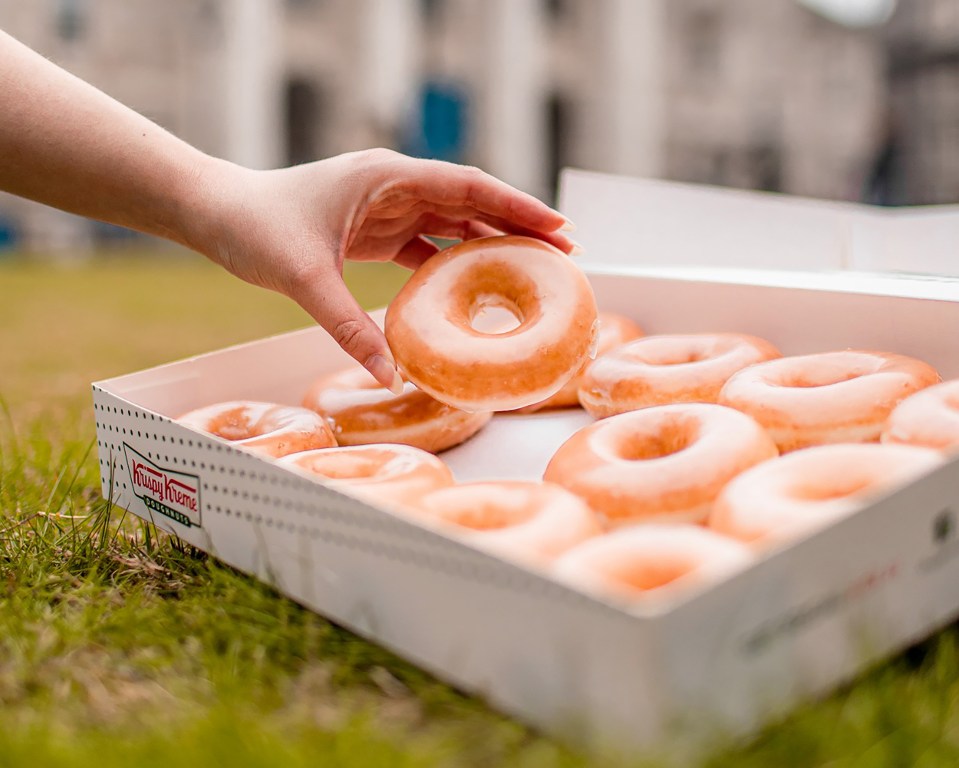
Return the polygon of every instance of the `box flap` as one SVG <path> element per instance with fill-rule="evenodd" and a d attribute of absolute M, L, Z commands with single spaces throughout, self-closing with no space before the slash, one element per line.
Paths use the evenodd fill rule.
<path fill-rule="evenodd" d="M 608 269 L 626 265 L 741 268 L 804 271 L 890 271 L 959 276 L 959 206 L 932 206 L 890 210 L 852 203 L 816 200 L 777 194 L 624 177 L 565 168 L 560 183 L 559 208 L 578 225 L 576 237 L 587 251 L 580 263 L 586 269 Z"/>
<path fill-rule="evenodd" d="M 851 268 L 877 272 L 896 272 L 955 277 L 959 277 L 959 205 L 941 205 L 880 210 L 870 218 L 865 226 L 859 224 L 854 231 L 854 249 Z"/>

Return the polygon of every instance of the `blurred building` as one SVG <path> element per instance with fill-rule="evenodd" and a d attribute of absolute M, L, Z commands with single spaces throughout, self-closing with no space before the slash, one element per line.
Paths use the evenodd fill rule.
<path fill-rule="evenodd" d="M 0 27 L 206 151 L 258 168 L 300 162 L 366 146 L 389 145 L 411 153 L 476 164 L 520 187 L 548 199 L 563 165 L 834 198 L 857 199 L 867 181 L 883 185 L 884 154 L 892 137 L 883 31 L 822 12 L 825 0 L 486 0 L 101 0 L 0 0 Z M 115 230 L 0 197 L 0 220 L 14 221 L 26 244 L 42 248 L 118 235 Z M 894 90 L 909 100 L 911 82 L 893 66 Z M 889 40 L 928 39 L 926 27 L 895 37 L 890 26 Z M 909 4 L 934 6 L 937 0 L 909 0 Z M 948 198 L 949 180 L 936 185 Z M 938 0 L 939 7 L 956 6 L 955 0 Z M 909 144 L 904 130 L 894 140 Z"/>
<path fill-rule="evenodd" d="M 890 94 L 883 139 L 883 146 L 876 169 L 877 196 L 890 203 L 949 203 L 959 201 L 959 0 L 909 0 L 901 3 L 886 29 Z"/>

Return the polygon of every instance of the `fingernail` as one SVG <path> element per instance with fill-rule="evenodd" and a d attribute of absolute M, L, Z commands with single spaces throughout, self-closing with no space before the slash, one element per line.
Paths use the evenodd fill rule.
<path fill-rule="evenodd" d="M 572 232 L 576 230 L 576 226 L 570 219 L 565 219 L 564 224 L 560 227 L 560 231 L 568 232 Z"/>
<path fill-rule="evenodd" d="M 582 255 L 585 253 L 585 249 L 578 243 L 573 241 L 573 247 L 569 253 L 569 257 L 577 257 Z"/>
<path fill-rule="evenodd" d="M 365 366 L 368 370 L 380 384 L 388 389 L 395 395 L 403 394 L 403 382 L 396 368 L 388 361 L 384 355 L 377 354 L 370 357 Z"/>

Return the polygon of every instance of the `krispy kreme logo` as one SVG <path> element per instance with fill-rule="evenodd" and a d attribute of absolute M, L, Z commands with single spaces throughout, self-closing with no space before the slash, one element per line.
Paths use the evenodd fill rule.
<path fill-rule="evenodd" d="M 134 493 L 145 505 L 148 509 L 170 518 L 186 526 L 199 526 L 201 520 L 200 511 L 199 480 L 197 476 L 162 468 L 124 443 L 128 468 Z"/>

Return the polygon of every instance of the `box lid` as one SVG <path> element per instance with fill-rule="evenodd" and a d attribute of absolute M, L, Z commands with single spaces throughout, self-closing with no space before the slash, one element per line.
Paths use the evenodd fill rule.
<path fill-rule="evenodd" d="M 897 272 L 959 278 L 959 205 L 891 209 L 852 203 L 817 200 L 770 193 L 719 188 L 648 179 L 638 179 L 565 168 L 560 181 L 559 208 L 577 224 L 576 237 L 587 249 L 581 263 L 585 269 L 602 271 L 627 265 L 804 271 Z"/>

